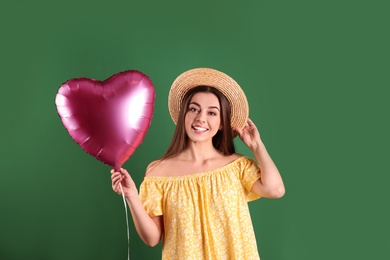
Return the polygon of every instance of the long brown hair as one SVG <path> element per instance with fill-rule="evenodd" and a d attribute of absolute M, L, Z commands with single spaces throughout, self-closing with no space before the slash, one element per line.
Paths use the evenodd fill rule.
<path fill-rule="evenodd" d="M 235 149 L 233 139 L 233 134 L 231 126 L 231 122 L 230 118 L 231 114 L 230 104 L 226 97 L 218 90 L 216 88 L 208 86 L 198 86 L 189 90 L 184 97 L 181 106 L 175 130 L 170 144 L 166 152 L 161 158 L 161 160 L 174 157 L 183 151 L 187 146 L 188 141 L 188 137 L 186 133 L 184 123 L 186 114 L 188 110 L 189 105 L 192 98 L 196 93 L 211 93 L 215 95 L 218 99 L 220 104 L 221 110 L 220 117 L 221 115 L 221 120 L 222 130 L 218 130 L 212 140 L 213 146 L 223 154 L 228 155 L 235 153 Z"/>

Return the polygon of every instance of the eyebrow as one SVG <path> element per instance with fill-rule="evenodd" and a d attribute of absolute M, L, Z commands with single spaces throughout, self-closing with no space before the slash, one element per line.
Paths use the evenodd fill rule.
<path fill-rule="evenodd" d="M 215 109 L 220 110 L 217 106 L 209 106 L 209 109 Z M 202 107 L 196 102 L 191 102 L 190 105 L 193 104 L 199 106 L 197 107 Z"/>

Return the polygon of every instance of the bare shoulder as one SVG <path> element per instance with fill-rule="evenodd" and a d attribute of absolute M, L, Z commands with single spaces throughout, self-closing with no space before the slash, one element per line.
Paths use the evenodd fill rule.
<path fill-rule="evenodd" d="M 224 156 L 224 164 L 228 164 L 233 162 L 242 157 L 244 155 L 235 153 L 227 156 Z"/>
<path fill-rule="evenodd" d="M 166 176 L 171 170 L 171 169 L 175 167 L 172 165 L 174 162 L 175 161 L 171 159 L 167 159 L 161 160 L 160 159 L 154 161 L 149 164 L 146 170 L 145 176 L 151 177 L 156 176 Z"/>
<path fill-rule="evenodd" d="M 163 161 L 159 160 L 154 160 L 156 161 L 153 161 L 147 166 L 145 176 L 153 176 L 155 173 L 157 168 L 158 168 L 157 166 Z"/>
<path fill-rule="evenodd" d="M 242 157 L 244 155 L 241 154 L 235 153 L 229 156 L 232 162 L 233 161 L 237 159 Z"/>

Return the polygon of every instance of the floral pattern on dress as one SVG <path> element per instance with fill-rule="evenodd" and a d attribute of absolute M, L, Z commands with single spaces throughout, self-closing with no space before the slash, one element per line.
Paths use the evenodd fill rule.
<path fill-rule="evenodd" d="M 140 197 L 145 209 L 151 217 L 163 215 L 164 225 L 162 260 L 222 260 L 226 259 L 233 260 L 253 260 L 260 259 L 257 248 L 256 239 L 248 206 L 248 202 L 260 197 L 250 192 L 253 185 L 261 176 L 260 170 L 254 159 L 243 156 L 228 164 L 214 170 L 182 176 L 166 177 L 145 177 L 140 187 Z"/>

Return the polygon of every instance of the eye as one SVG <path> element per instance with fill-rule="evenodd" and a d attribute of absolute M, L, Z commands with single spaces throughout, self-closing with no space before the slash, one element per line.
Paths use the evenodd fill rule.
<path fill-rule="evenodd" d="M 212 111 L 211 111 L 209 111 L 208 114 L 214 116 L 218 115 L 214 112 Z"/>
<path fill-rule="evenodd" d="M 189 110 L 191 112 L 197 113 L 199 110 L 195 107 L 190 107 Z"/>

